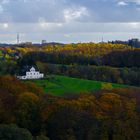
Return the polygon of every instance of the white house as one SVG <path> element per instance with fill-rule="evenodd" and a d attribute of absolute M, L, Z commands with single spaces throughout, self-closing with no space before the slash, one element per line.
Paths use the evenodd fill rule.
<path fill-rule="evenodd" d="M 37 72 L 33 66 L 30 70 L 25 72 L 25 75 L 17 76 L 17 78 L 22 80 L 33 79 L 40 79 L 44 77 L 44 74 L 39 72 L 38 70 Z"/>

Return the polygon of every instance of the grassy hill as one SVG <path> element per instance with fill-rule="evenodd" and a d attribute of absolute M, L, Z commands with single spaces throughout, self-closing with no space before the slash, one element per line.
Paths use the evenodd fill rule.
<path fill-rule="evenodd" d="M 52 77 L 45 80 L 33 80 L 33 82 L 40 86 L 44 88 L 45 92 L 53 95 L 60 96 L 65 95 L 63 94 L 73 93 L 77 94 L 78 93 L 92 91 L 99 90 L 104 87 L 107 86 L 110 88 L 114 88 L 125 87 L 127 86 L 117 84 L 105 83 L 106 82 L 93 81 L 80 79 L 67 77 L 65 76 L 52 76 Z"/>

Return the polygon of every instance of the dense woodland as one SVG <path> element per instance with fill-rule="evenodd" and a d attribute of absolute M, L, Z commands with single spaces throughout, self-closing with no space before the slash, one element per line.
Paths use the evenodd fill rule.
<path fill-rule="evenodd" d="M 90 93 L 82 93 L 78 95 L 71 94 L 62 98 L 48 95 L 43 92 L 41 88 L 37 87 L 32 82 L 24 83 L 14 78 L 9 76 L 1 77 L 0 78 L 0 139 L 9 140 L 11 136 L 15 140 L 68 140 L 126 140 L 140 140 L 140 94 L 140 90 L 136 88 L 126 89 L 106 90 Z"/>
<path fill-rule="evenodd" d="M 39 47 L 31 46 L 26 46 L 4 47 L 0 48 L 0 124 L 0 139 L 10 140 L 11 136 L 15 140 L 133 140 L 140 140 L 140 89 L 138 88 L 140 85 L 140 49 L 133 48 L 127 45 L 103 43 L 93 44 L 95 43 L 79 43 L 77 44 L 51 45 Z M 85 79 L 110 82 L 115 83 L 131 85 L 136 86 L 122 89 L 109 89 L 87 93 L 76 94 L 72 93 L 63 97 L 56 97 L 44 93 L 43 89 L 30 82 L 25 82 L 17 80 L 14 76 L 19 74 L 20 71 L 26 67 L 31 65 L 36 67 L 47 76 L 51 74 L 64 75 Z"/>

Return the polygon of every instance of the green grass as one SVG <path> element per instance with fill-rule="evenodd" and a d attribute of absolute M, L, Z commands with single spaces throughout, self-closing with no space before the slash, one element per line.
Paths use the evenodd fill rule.
<path fill-rule="evenodd" d="M 53 95 L 60 96 L 61 96 L 65 94 L 73 93 L 77 94 L 83 92 L 87 92 L 92 91 L 99 90 L 101 89 L 103 84 L 108 84 L 104 82 L 103 82 L 87 80 L 80 79 L 67 77 L 65 76 L 51 76 L 53 77 L 45 80 L 33 80 L 33 82 L 37 84 L 39 86 L 43 87 L 46 93 Z M 116 84 L 111 84 L 113 89 L 114 88 L 126 87 L 127 86 Z"/>

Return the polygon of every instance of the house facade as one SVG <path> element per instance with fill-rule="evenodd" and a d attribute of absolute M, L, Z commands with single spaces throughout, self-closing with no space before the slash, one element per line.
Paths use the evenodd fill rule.
<path fill-rule="evenodd" d="M 38 70 L 37 72 L 33 66 L 31 69 L 30 67 L 30 70 L 25 72 L 25 75 L 17 76 L 17 78 L 22 80 L 35 79 L 39 79 L 44 78 L 44 74 L 39 72 Z"/>

